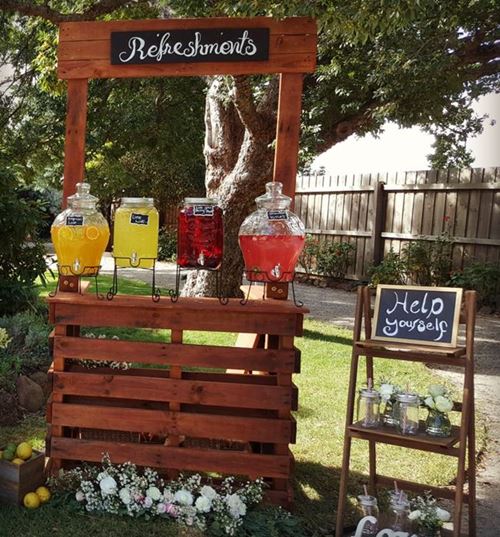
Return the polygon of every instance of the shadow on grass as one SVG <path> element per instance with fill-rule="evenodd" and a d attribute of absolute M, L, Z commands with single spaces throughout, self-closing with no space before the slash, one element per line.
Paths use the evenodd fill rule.
<path fill-rule="evenodd" d="M 340 477 L 340 468 L 328 466 L 311 462 L 295 462 L 295 492 L 294 513 L 304 519 L 304 524 L 307 534 L 312 537 L 323 537 L 335 535 L 335 531 Z M 348 491 L 348 497 L 362 492 L 362 487 L 367 481 L 367 476 L 358 472 L 351 471 L 349 476 Z M 348 502 L 346 512 L 344 516 L 344 526 L 347 531 L 354 531 L 354 526 L 357 519 L 357 514 L 351 503 Z"/>
<path fill-rule="evenodd" d="M 335 343 L 337 344 L 351 346 L 352 344 L 352 338 L 346 337 L 340 335 L 328 334 L 315 330 L 312 330 L 307 328 L 303 330 L 303 335 L 306 339 L 320 341 Z"/>

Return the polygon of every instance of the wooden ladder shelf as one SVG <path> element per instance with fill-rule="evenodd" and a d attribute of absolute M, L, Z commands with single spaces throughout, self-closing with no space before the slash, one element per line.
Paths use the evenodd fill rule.
<path fill-rule="evenodd" d="M 473 291 L 466 291 L 460 322 L 465 325 L 465 344 L 460 346 L 437 347 L 372 340 L 372 314 L 370 288 L 366 287 L 359 287 L 356 307 L 345 433 L 337 516 L 336 535 L 342 537 L 346 500 L 352 439 L 361 439 L 369 442 L 369 489 L 371 494 L 375 494 L 378 487 L 391 487 L 395 477 L 380 475 L 377 471 L 377 443 L 388 444 L 445 455 L 458 457 L 456 483 L 454 487 L 439 487 L 398 479 L 401 488 L 415 492 L 430 491 L 435 497 L 454 500 L 453 526 L 452 537 L 459 537 L 461 533 L 463 504 L 467 502 L 469 514 L 468 537 L 475 537 L 476 533 L 475 521 L 476 515 L 474 401 L 474 354 L 473 350 L 476 308 L 476 297 Z M 406 436 L 398 433 L 395 429 L 384 426 L 374 429 L 368 429 L 354 422 L 354 413 L 359 362 L 360 357 L 365 357 L 367 379 L 374 379 L 374 358 L 383 358 L 421 362 L 438 365 L 451 365 L 464 367 L 463 397 L 461 403 L 455 403 L 454 410 L 462 412 L 460 425 L 452 428 L 451 436 L 447 438 L 438 438 L 429 436 L 422 432 L 414 436 Z M 468 483 L 468 493 L 464 491 L 466 479 Z M 364 324 L 365 339 L 361 339 Z"/>

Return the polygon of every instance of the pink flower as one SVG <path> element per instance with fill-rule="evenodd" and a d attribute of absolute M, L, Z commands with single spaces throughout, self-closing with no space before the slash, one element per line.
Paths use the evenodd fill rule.
<path fill-rule="evenodd" d="M 163 514 L 167 512 L 167 505 L 164 503 L 159 503 L 157 506 L 157 511 L 159 514 Z"/>
<path fill-rule="evenodd" d="M 148 496 L 144 499 L 143 506 L 148 509 L 152 506 L 153 502 L 152 498 Z"/>
<path fill-rule="evenodd" d="M 178 516 L 178 507 L 171 503 L 167 503 L 166 506 L 166 513 L 174 518 Z"/>

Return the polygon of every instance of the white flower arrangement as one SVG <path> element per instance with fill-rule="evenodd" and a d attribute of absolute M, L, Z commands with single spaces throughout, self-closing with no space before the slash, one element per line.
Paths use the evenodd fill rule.
<path fill-rule="evenodd" d="M 436 499 L 429 494 L 427 492 L 424 497 L 420 496 L 416 497 L 411 503 L 413 510 L 409 513 L 408 518 L 415 523 L 420 532 L 435 532 L 442 527 L 444 523 L 449 521 L 451 517 L 450 513 L 437 505 Z"/>
<path fill-rule="evenodd" d="M 182 525 L 194 527 L 202 531 L 214 524 L 223 529 L 226 535 L 234 535 L 242 523 L 248 509 L 260 503 L 263 497 L 264 481 L 260 479 L 237 486 L 233 477 L 225 478 L 218 488 L 202 483 L 201 475 L 182 476 L 178 479 L 167 483 L 152 468 L 145 468 L 141 473 L 135 465 L 128 462 L 120 465 L 112 465 L 108 457 L 104 456 L 102 468 L 90 467 L 78 468 L 62 473 L 58 479 L 73 483 L 77 488 L 74 497 L 79 507 L 89 512 L 96 512 L 122 514 L 134 517 L 161 517 L 173 520 Z"/>
<path fill-rule="evenodd" d="M 447 391 L 445 387 L 441 385 L 433 384 L 428 387 L 428 394 L 421 397 L 422 401 L 422 404 L 430 410 L 434 410 L 439 412 L 445 414 L 449 412 L 453 409 L 453 402 Z"/>

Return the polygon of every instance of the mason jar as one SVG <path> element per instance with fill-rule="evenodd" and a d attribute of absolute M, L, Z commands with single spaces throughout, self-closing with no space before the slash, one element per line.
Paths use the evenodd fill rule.
<path fill-rule="evenodd" d="M 408 393 L 400 393 L 396 395 L 398 406 L 398 424 L 400 432 L 405 435 L 416 435 L 419 427 L 419 406 L 420 402 L 418 394 Z"/>
<path fill-rule="evenodd" d="M 380 424 L 380 404 L 381 398 L 379 392 L 371 388 L 362 388 L 359 393 L 357 407 L 357 419 L 361 426 L 368 428 L 377 428 Z"/>

